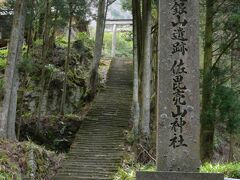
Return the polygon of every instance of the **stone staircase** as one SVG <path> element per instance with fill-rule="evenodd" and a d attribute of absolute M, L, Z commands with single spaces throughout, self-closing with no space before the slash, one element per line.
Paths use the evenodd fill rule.
<path fill-rule="evenodd" d="M 102 180 L 100 179 L 108 180 L 113 179 L 113 176 L 116 172 L 121 162 L 124 148 L 124 130 L 127 129 L 131 114 L 132 88 L 131 62 L 118 59 L 112 61 L 111 67 L 109 71 L 106 87 L 102 89 L 96 98 L 91 109 L 86 118 L 85 118 L 72 146 L 62 167 L 53 179 L 56 180 L 69 180 L 82 179 Z"/>

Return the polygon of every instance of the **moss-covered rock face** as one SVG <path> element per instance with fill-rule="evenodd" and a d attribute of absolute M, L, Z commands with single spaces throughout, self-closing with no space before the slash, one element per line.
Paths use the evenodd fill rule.
<path fill-rule="evenodd" d="M 24 177 L 30 177 L 37 180 L 44 179 L 46 180 L 51 179 L 56 172 L 60 165 L 61 160 L 65 157 L 62 155 L 58 155 L 53 152 L 48 151 L 41 147 L 36 145 L 31 142 L 24 142 L 6 141 L 0 138 L 0 179 L 9 179 L 20 180 Z"/>
<path fill-rule="evenodd" d="M 92 53 L 90 48 L 85 46 L 83 42 L 79 40 L 74 42 L 71 50 L 69 66 L 69 71 L 66 72 L 68 77 L 67 88 L 67 96 L 64 110 L 66 115 L 64 116 L 59 116 L 63 86 L 65 75 L 65 69 L 66 47 L 60 45 L 56 46 L 51 50 L 49 50 L 47 62 L 45 66 L 45 77 L 44 92 L 42 97 L 40 97 L 42 88 L 41 85 L 42 64 L 41 53 L 41 41 L 37 41 L 27 55 L 26 47 L 24 47 L 23 60 L 19 62 L 18 67 L 20 78 L 20 85 L 18 95 L 17 118 L 17 135 L 20 132 L 20 141 L 31 139 L 38 144 L 46 146 L 48 149 L 55 150 L 59 152 L 67 152 L 72 142 L 72 140 L 81 123 L 78 116 L 73 114 L 81 114 L 80 112 L 88 103 L 85 99 L 87 88 L 87 82 L 90 65 L 91 65 Z M 38 117 L 39 99 L 42 99 L 40 121 Z M 6 65 L 6 59 L 4 55 L 4 59 L 0 59 L 0 63 L 4 61 Z M 0 72 L 0 75 L 4 73 L 5 65 Z M 37 127 L 37 122 L 39 122 L 40 127 Z M 6 54 L 2 49 L 0 52 Z M 0 82 L 0 93 L 1 91 L 1 80 Z M 19 125 L 21 126 L 20 130 L 19 132 Z"/>
<path fill-rule="evenodd" d="M 67 72 L 68 78 L 67 91 L 67 95 L 65 113 L 70 114 L 76 113 L 85 103 L 84 99 L 87 88 L 87 81 L 89 69 L 91 63 L 92 55 L 90 49 L 84 46 L 81 41 L 77 41 L 73 43 L 73 47 L 71 50 L 71 57 L 69 65 L 69 71 Z M 55 47 L 53 51 L 49 54 L 45 68 L 46 71 L 45 76 L 45 81 L 44 94 L 42 98 L 41 111 L 42 109 L 41 115 L 43 116 L 55 114 L 58 114 L 60 110 L 61 99 L 62 93 L 65 74 L 64 67 L 65 58 L 66 54 L 66 49 L 59 47 Z M 39 60 L 41 49 L 36 46 L 31 53 L 31 57 L 25 58 L 19 66 L 20 71 L 25 78 L 20 78 L 23 79 L 21 83 L 22 91 L 22 96 L 19 96 L 19 108 L 22 107 L 24 112 L 33 114 L 37 112 L 39 96 L 41 90 L 40 86 L 41 68 L 42 66 Z"/>

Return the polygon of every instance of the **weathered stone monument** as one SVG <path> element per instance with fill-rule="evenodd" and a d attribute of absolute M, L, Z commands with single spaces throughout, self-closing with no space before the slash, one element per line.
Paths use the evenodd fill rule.
<path fill-rule="evenodd" d="M 159 56 L 159 66 L 158 113 L 158 131 L 157 144 L 158 148 L 157 155 L 157 167 L 159 171 L 184 171 L 197 172 L 200 165 L 200 151 L 199 140 L 200 136 L 199 103 L 199 99 L 200 95 L 199 90 L 199 64 L 198 17 L 198 0 L 160 0 L 160 15 Z"/>
<path fill-rule="evenodd" d="M 199 81 L 199 38 L 198 12 L 199 0 L 160 0 L 159 11 L 159 61 L 158 84 L 158 112 L 157 116 L 158 120 L 157 141 L 157 168 L 158 172 L 148 173 L 141 172 L 137 173 L 137 180 L 223 180 L 223 175 L 217 174 L 203 174 L 199 173 L 200 159 L 200 147 L 199 143 L 200 133 L 200 113 L 199 106 L 200 102 Z"/>

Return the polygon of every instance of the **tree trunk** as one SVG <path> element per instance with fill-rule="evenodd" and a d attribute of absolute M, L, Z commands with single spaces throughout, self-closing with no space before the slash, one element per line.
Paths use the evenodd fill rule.
<path fill-rule="evenodd" d="M 65 104 L 66 100 L 66 96 L 67 88 L 68 78 L 69 64 L 70 58 L 71 42 L 71 37 L 72 21 L 72 17 L 73 15 L 72 10 L 72 6 L 71 4 L 69 5 L 70 11 L 69 24 L 68 41 L 67 57 L 65 61 L 65 74 L 63 88 L 61 103 L 60 110 L 61 115 L 64 115 Z"/>
<path fill-rule="evenodd" d="M 104 24 L 102 29 L 103 33 L 102 39 L 104 42 L 104 33 L 106 24 L 106 20 L 109 6 L 109 0 L 106 0 L 105 3 L 106 8 L 105 9 L 104 16 L 104 20 L 103 24 Z"/>
<path fill-rule="evenodd" d="M 41 39 L 44 33 L 43 30 L 44 32 L 43 26 L 44 28 L 45 16 L 46 12 L 44 13 L 41 12 L 40 15 L 38 23 L 37 32 L 35 41 L 38 37 L 40 40 L 40 37 Z"/>
<path fill-rule="evenodd" d="M 229 156 L 228 160 L 229 162 L 233 162 L 234 160 L 234 149 L 235 141 L 235 137 L 233 133 L 230 133 L 229 146 Z"/>
<path fill-rule="evenodd" d="M 43 38 L 42 55 L 42 68 L 40 84 L 40 89 L 39 98 L 37 114 L 37 119 L 38 119 L 37 123 L 38 131 L 40 128 L 40 121 L 41 117 L 42 105 L 43 98 L 42 98 L 44 94 L 45 88 L 45 75 L 46 71 L 45 66 L 47 62 L 47 58 L 49 42 L 49 30 L 50 32 L 49 25 L 49 16 L 51 8 L 49 0 L 47 0 L 46 3 L 46 7 L 44 27 Z"/>
<path fill-rule="evenodd" d="M 89 88 L 89 98 L 92 99 L 95 95 L 97 90 L 98 78 L 98 72 L 99 62 L 101 58 L 102 52 L 103 41 L 104 33 L 105 12 L 106 0 L 99 0 L 98 7 L 98 11 L 97 24 L 96 31 L 95 44 L 94 55 L 90 73 Z"/>
<path fill-rule="evenodd" d="M 139 36 L 137 28 L 137 17 L 136 0 L 132 0 L 132 7 L 133 25 L 133 63 L 134 73 L 133 92 L 133 130 L 135 137 L 137 137 L 139 132 L 139 119 L 140 115 L 139 100 L 139 85 L 138 80 L 139 82 L 138 67 L 139 52 L 138 49 L 138 36 Z"/>
<path fill-rule="evenodd" d="M 140 66 L 142 62 L 141 60 L 142 58 L 142 49 L 143 51 L 142 46 L 143 48 L 142 43 L 143 45 L 142 39 L 143 41 L 142 34 L 142 22 L 141 7 L 141 0 L 134 0 L 136 1 L 135 6 L 136 4 L 136 17 L 137 21 L 136 19 L 137 23 L 136 21 L 137 35 L 138 33 L 137 39 L 138 43 L 137 41 L 138 51 L 138 61 L 139 67 L 138 65 L 139 71 L 140 72 Z M 138 74 L 140 75 L 140 73 Z"/>
<path fill-rule="evenodd" d="M 24 36 L 25 18 L 26 9 L 25 11 L 26 4 L 26 0 L 17 0 L 15 6 L 13 22 L 12 30 L 10 40 L 9 50 L 8 57 L 8 65 L 5 71 L 4 88 L 4 97 L 0 123 L 0 136 L 5 138 L 12 139 L 16 139 L 15 127 L 16 117 L 17 94 L 18 86 L 19 86 L 18 77 L 17 63 L 21 60 L 22 56 L 22 48 Z"/>
<path fill-rule="evenodd" d="M 23 89 L 22 90 L 20 94 L 20 98 L 17 98 L 21 100 L 19 107 L 19 114 L 18 112 L 19 118 L 18 127 L 16 133 L 17 131 L 17 139 L 20 140 L 21 129 L 22 123 L 23 118 L 22 117 L 24 110 L 24 97 L 26 90 L 27 92 L 28 82 L 28 78 L 29 74 L 27 73 L 28 74 L 24 74 L 20 80 L 22 79 L 22 82 L 20 84 L 21 86 L 19 87 Z"/>
<path fill-rule="evenodd" d="M 204 161 L 209 161 L 212 159 L 213 153 L 214 130 L 214 120 L 212 114 L 214 113 L 212 107 L 211 98 L 212 100 L 212 74 L 211 76 L 212 61 L 213 53 L 212 55 L 213 47 L 213 27 L 214 5 L 214 1 L 212 0 L 206 0 L 206 16 L 205 35 L 204 40 L 205 38 L 204 53 L 204 60 L 203 79 L 202 100 L 201 124 L 201 134 L 200 138 L 201 154 L 201 159 L 204 163 Z"/>
<path fill-rule="evenodd" d="M 52 53 L 54 49 L 56 35 L 57 27 L 57 22 L 59 14 L 59 10 L 56 10 L 54 17 L 54 21 L 52 27 L 53 25 L 52 30 L 52 31 L 49 41 L 49 48 Z"/>
<path fill-rule="evenodd" d="M 147 6 L 143 8 L 146 9 L 146 28 L 145 33 L 143 37 L 145 38 L 144 41 L 143 61 L 143 67 L 142 86 L 142 97 L 141 116 L 141 134 L 144 140 L 145 140 L 149 139 L 150 135 L 150 111 L 151 91 L 151 43 L 151 1 L 147 0 L 144 0 L 144 5 L 146 5 Z"/>
<path fill-rule="evenodd" d="M 33 7 L 30 11 L 30 16 L 32 17 L 30 17 L 28 30 L 27 37 L 27 43 L 26 41 L 27 45 L 27 57 L 29 54 L 29 52 L 32 47 L 33 39 L 32 34 L 33 30 L 34 14 L 34 10 Z M 34 7 L 34 2 L 35 1 L 31 0 L 31 6 Z"/>
<path fill-rule="evenodd" d="M 137 31 L 138 37 L 137 35 L 138 57 L 138 83 L 139 89 L 138 87 L 139 93 L 138 91 L 139 103 L 139 121 L 141 121 L 140 116 L 142 104 L 142 97 L 141 99 L 142 93 L 142 81 L 143 57 L 143 39 L 144 41 L 143 34 L 143 29 L 142 20 L 143 22 L 142 15 L 142 0 L 136 0 L 136 4 L 135 2 L 136 8 L 136 12 L 137 24 L 136 22 Z M 141 128 L 140 122 L 139 123 L 139 131 Z"/>
<path fill-rule="evenodd" d="M 231 131 L 230 129 L 229 135 L 230 133 L 229 142 L 229 155 L 228 160 L 229 162 L 233 162 L 234 160 L 234 152 L 235 138 L 235 134 L 232 129 Z M 235 85 L 235 81 L 234 83 L 235 78 L 233 74 L 234 70 L 235 70 L 234 65 L 236 65 L 235 63 L 234 52 L 233 54 L 234 47 L 234 43 L 231 48 L 231 57 L 230 72 L 231 76 L 230 81 L 231 87 L 232 89 L 237 88 L 233 85 Z M 227 120 L 230 121 L 229 123 L 231 123 L 231 120 L 232 119 Z M 231 117 L 233 117 L 232 114 Z"/>

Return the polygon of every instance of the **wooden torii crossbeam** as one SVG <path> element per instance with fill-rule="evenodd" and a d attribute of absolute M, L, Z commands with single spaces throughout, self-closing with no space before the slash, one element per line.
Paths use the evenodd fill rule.
<path fill-rule="evenodd" d="M 132 26 L 133 22 L 132 19 L 107 19 L 105 24 L 108 26 L 112 26 L 112 30 L 111 30 L 113 35 L 112 36 L 112 47 L 111 56 L 114 57 L 116 56 L 116 51 L 117 37 L 117 33 L 118 31 L 122 32 L 131 31 L 133 30 L 130 28 L 123 28 L 118 30 L 117 26 Z"/>

